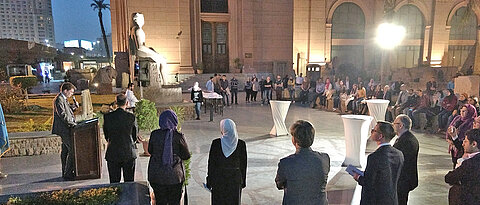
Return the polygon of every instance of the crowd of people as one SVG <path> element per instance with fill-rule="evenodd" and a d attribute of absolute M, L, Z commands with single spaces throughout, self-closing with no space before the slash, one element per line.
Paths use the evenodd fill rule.
<path fill-rule="evenodd" d="M 477 117 L 478 108 L 475 97 L 462 94 L 458 99 L 450 88 L 443 93 L 436 90 L 435 82 L 430 80 L 425 91 L 419 90 L 414 94 L 407 90 L 403 83 L 394 83 L 391 87 L 398 87 L 398 97 L 396 102 L 389 110 L 393 122 L 379 121 L 371 132 L 370 139 L 377 143 L 377 149 L 368 156 L 365 172 L 353 174 L 353 178 L 363 187 L 362 191 L 361 204 L 407 204 L 409 192 L 418 187 L 418 172 L 417 163 L 420 144 L 410 129 L 418 124 L 418 113 L 429 113 L 431 108 L 438 106 L 438 121 L 446 121 L 446 140 L 449 144 L 448 150 L 451 154 L 453 169 L 445 177 L 445 182 L 452 185 L 449 195 L 449 204 L 480 204 L 479 173 L 474 170 L 479 170 L 480 126 L 480 117 Z M 328 204 L 326 187 L 330 165 L 329 154 L 311 150 L 316 130 L 310 122 L 298 119 L 290 128 L 292 144 L 296 149 L 295 153 L 280 160 L 275 179 L 277 189 L 284 190 L 283 204 Z M 148 153 L 150 157 L 148 168 L 148 178 L 156 199 L 156 204 L 179 204 L 185 179 L 184 160 L 188 160 L 191 156 L 185 136 L 177 129 L 178 121 L 175 111 L 167 110 L 159 115 L 159 129 L 152 131 L 148 143 Z M 209 153 L 207 175 L 205 187 L 212 191 L 212 204 L 241 204 L 242 189 L 246 187 L 247 153 L 247 144 L 239 138 L 235 122 L 230 119 L 225 119 L 220 122 L 220 137 L 212 141 Z M 105 156 L 111 184 L 120 182 L 122 171 L 124 182 L 134 181 L 136 153 L 135 147 L 137 141 L 141 141 L 133 112 L 137 100 L 131 92 L 133 85 L 129 85 L 127 92 L 116 96 L 117 109 L 104 115 L 103 131 L 108 144 Z M 67 180 L 73 180 L 74 174 L 71 142 L 67 131 L 76 124 L 73 113 L 79 104 L 70 105 L 67 100 L 74 94 L 75 86 L 68 82 L 61 85 L 61 91 L 54 100 L 54 119 L 52 133 L 60 135 L 62 139 L 62 176 Z M 328 77 L 324 82 L 320 77 L 316 82 L 314 99 L 327 100 L 329 90 L 335 90 L 337 82 L 345 93 L 355 91 L 357 95 L 352 109 L 362 110 L 360 98 L 369 99 L 367 92 L 362 93 L 364 83 L 352 83 L 352 89 L 348 89 L 350 82 L 347 76 L 345 82 L 336 78 L 333 84 Z M 255 77 L 244 82 L 248 98 L 246 102 L 253 102 L 259 88 L 263 96 L 262 103 L 268 104 L 273 90 L 281 94 L 285 89 L 284 82 L 279 75 L 274 83 L 269 77 L 259 82 Z M 228 93 L 232 94 L 232 103 L 237 103 L 233 93 L 238 93 L 238 81 L 233 77 L 229 84 L 223 75 L 218 82 L 212 81 L 207 82 L 207 89 L 221 93 L 228 105 Z M 380 86 L 371 79 L 368 85 L 375 98 L 387 99 L 396 94 L 394 88 L 391 92 L 388 85 Z M 300 76 L 295 79 L 288 77 L 286 83 L 289 94 L 299 85 L 303 87 L 309 79 Z M 196 82 L 192 91 L 192 98 L 197 103 L 201 102 L 201 90 Z M 277 98 L 282 99 L 282 95 L 276 94 Z M 392 145 L 394 136 L 398 136 Z"/>

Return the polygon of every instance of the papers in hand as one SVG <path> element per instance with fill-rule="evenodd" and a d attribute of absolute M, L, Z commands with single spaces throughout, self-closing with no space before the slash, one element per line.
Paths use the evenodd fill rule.
<path fill-rule="evenodd" d="M 211 188 L 210 190 L 205 183 L 201 183 L 203 184 L 203 188 L 209 192 L 211 192 Z"/>
<path fill-rule="evenodd" d="M 360 176 L 364 176 L 364 172 L 360 170 L 354 166 L 352 166 L 351 164 L 347 166 L 346 171 L 347 172 L 351 175 L 354 176 L 354 173 L 356 173 L 360 175 Z"/>

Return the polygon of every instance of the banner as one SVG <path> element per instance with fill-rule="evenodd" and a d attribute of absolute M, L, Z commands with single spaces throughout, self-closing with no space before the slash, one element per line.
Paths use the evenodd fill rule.
<path fill-rule="evenodd" d="M 7 128 L 2 106 L 0 105 L 0 127 L 1 125 L 0 134 L 0 157 L 4 155 L 10 148 L 9 144 Z"/>

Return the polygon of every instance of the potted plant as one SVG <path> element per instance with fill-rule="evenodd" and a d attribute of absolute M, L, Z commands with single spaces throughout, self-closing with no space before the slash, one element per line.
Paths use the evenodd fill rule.
<path fill-rule="evenodd" d="M 195 67 L 195 74 L 202 74 L 204 69 L 204 66 L 202 62 L 198 62 Z"/>

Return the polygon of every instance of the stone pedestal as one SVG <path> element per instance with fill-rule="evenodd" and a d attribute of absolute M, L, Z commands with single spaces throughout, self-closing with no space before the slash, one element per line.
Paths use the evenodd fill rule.
<path fill-rule="evenodd" d="M 167 87 L 160 88 L 158 87 L 151 86 L 147 87 L 143 87 L 144 93 L 144 98 L 149 100 L 153 102 L 157 105 L 172 103 L 176 103 L 183 102 L 182 93 L 182 91 L 180 87 L 169 88 Z"/>
<path fill-rule="evenodd" d="M 130 76 L 124 76 L 123 73 L 129 73 L 129 56 L 128 52 L 115 52 L 115 68 L 117 72 L 116 81 L 116 87 L 120 87 L 124 88 L 127 86 L 123 87 L 123 81 L 126 80 L 127 82 L 129 81 L 128 77 Z M 125 79 L 123 78 L 127 77 L 127 79 Z"/>
<path fill-rule="evenodd" d="M 472 95 L 477 96 L 479 95 L 480 77 L 480 76 L 474 75 L 470 75 L 472 76 L 460 76 L 456 78 L 455 79 L 455 90 L 454 88 L 455 93 L 466 93 L 470 96 Z"/>

